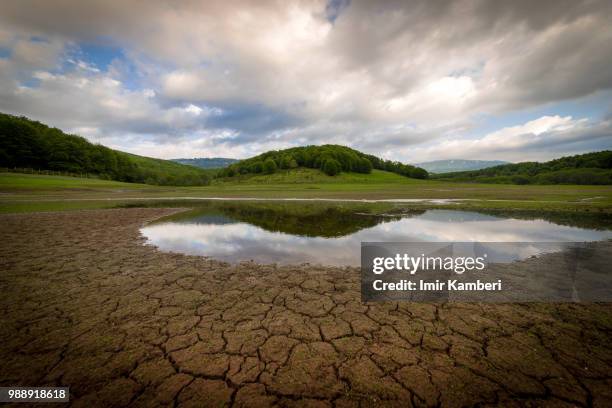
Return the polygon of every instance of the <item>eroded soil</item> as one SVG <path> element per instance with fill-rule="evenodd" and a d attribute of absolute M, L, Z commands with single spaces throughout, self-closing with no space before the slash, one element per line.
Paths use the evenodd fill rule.
<path fill-rule="evenodd" d="M 357 268 L 277 267 L 252 264 L 229 265 L 203 258 L 164 253 L 143 244 L 137 229 L 145 222 L 177 210 L 144 209 L 121 209 L 0 216 L 0 312 L 3 318 L 0 327 L 0 385 L 70 385 L 72 406 L 266 406 L 270 405 L 310 407 L 403 406 L 612 406 L 612 305 L 550 304 L 511 305 L 391 303 L 361 304 Z"/>

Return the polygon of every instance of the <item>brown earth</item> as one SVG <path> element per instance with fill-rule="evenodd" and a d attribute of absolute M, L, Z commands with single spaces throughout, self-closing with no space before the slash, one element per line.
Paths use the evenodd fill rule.
<path fill-rule="evenodd" d="M 144 223 L 177 210 L 166 209 L 118 209 L 0 216 L 0 345 L 0 386 L 70 386 L 72 406 L 269 406 L 324 407 L 389 406 L 612 406 L 612 304 L 515 304 L 511 305 L 387 303 L 361 304 L 358 270 L 307 266 L 281 267 L 242 264 L 234 266 L 198 257 L 164 253 L 144 245 L 137 229 Z"/>

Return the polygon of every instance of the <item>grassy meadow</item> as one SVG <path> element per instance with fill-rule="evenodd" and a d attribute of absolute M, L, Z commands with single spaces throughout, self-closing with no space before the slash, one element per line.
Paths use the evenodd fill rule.
<path fill-rule="evenodd" d="M 94 179 L 11 173 L 0 173 L 0 212 L 49 211 L 88 208 L 104 208 L 156 199 L 171 200 L 207 198 L 247 198 L 270 199 L 286 198 L 301 199 L 388 200 L 399 199 L 448 199 L 461 201 L 444 203 L 430 202 L 402 204 L 416 207 L 536 211 L 559 211 L 612 213 L 612 186 L 560 185 L 524 185 L 460 183 L 456 182 L 412 179 L 384 171 L 374 170 L 371 174 L 343 173 L 332 177 L 312 169 L 298 169 L 279 172 L 269 175 L 257 175 L 215 180 L 211 186 L 183 187 L 159 186 Z"/>

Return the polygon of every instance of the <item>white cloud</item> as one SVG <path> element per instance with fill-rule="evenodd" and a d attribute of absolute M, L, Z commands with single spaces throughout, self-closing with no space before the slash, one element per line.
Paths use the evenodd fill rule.
<path fill-rule="evenodd" d="M 185 109 L 185 111 L 192 114 L 196 116 L 198 116 L 202 113 L 203 109 L 193 104 L 189 104 Z"/>
<path fill-rule="evenodd" d="M 182 2 L 170 7 L 162 0 L 145 3 L 103 0 L 50 2 L 25 0 L 0 3 L 0 47 L 11 49 L 9 58 L 0 58 L 0 110 L 32 116 L 65 129 L 96 129 L 95 136 L 102 141 L 125 137 L 120 147 L 167 157 L 173 146 L 207 137 L 211 142 L 183 152 L 222 151 L 231 156 L 252 154 L 266 148 L 335 141 L 401 160 L 419 154 L 515 154 L 513 149 L 530 149 L 534 158 L 584 149 L 586 145 L 572 139 L 580 136 L 591 142 L 593 132 L 606 126 L 552 115 L 517 127 L 506 128 L 475 141 L 464 140 L 465 133 L 478 126 L 479 118 L 582 98 L 612 88 L 612 23 L 612 5 L 609 1 L 509 2 L 458 1 L 454 2 L 376 2 L 355 0 L 341 10 L 333 22 L 329 20 L 326 0 L 208 2 Z M 114 61 L 106 72 L 85 58 L 66 53 L 80 44 L 103 41 L 122 48 L 126 61 Z M 556 143 L 565 149 L 536 149 L 538 143 Z M 220 139 L 215 136 L 229 133 L 233 137 Z"/>
<path fill-rule="evenodd" d="M 545 160 L 559 157 L 559 152 L 572 151 L 578 153 L 591 151 L 609 147 L 612 133 L 612 123 L 605 121 L 594 123 L 585 118 L 575 119 L 570 116 L 563 117 L 557 116 L 544 116 L 518 126 L 506 127 L 473 140 L 459 139 L 451 139 L 443 140 L 433 146 L 414 148 L 408 154 L 411 162 L 421 162 L 431 160 L 459 158 L 480 159 L 494 159 L 514 161 Z"/>
<path fill-rule="evenodd" d="M 140 133 L 144 139 L 188 137 L 189 133 L 202 127 L 208 117 L 222 114 L 222 110 L 204 105 L 187 104 L 180 106 L 163 107 L 153 90 L 147 88 L 140 90 L 130 90 L 119 80 L 105 73 L 89 70 L 74 70 L 59 74 L 37 70 L 30 75 L 39 82 L 31 87 L 14 82 L 12 88 L 9 82 L 0 87 L 0 110 L 11 113 L 26 114 L 50 124 L 68 130 L 83 130 L 83 136 L 89 137 L 92 133 L 90 129 L 95 129 L 95 141 L 104 142 L 105 138 L 124 132 L 128 134 Z"/>

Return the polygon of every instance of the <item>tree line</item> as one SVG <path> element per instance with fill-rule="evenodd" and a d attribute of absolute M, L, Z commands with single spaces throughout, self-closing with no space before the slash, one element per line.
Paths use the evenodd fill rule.
<path fill-rule="evenodd" d="M 608 185 L 612 184 L 612 151 L 603 151 L 564 157 L 546 162 L 525 162 L 514 164 L 506 164 L 478 170 L 437 174 L 433 178 L 452 181 L 475 182 L 519 184 L 575 184 Z"/>
<path fill-rule="evenodd" d="M 367 174 L 374 169 L 383 170 L 413 178 L 425 179 L 429 175 L 424 169 L 394 161 L 385 160 L 372 155 L 365 154 L 345 146 L 335 145 L 297 147 L 276 151 L 270 151 L 231 165 L 218 173 L 219 177 L 231 177 L 248 174 L 272 174 L 279 170 L 287 170 L 299 167 L 319 169 L 329 176 L 334 176 L 342 172 L 353 172 Z"/>
<path fill-rule="evenodd" d="M 82 137 L 66 134 L 60 130 L 29 119 L 0 113 L 0 167 L 15 168 L 28 168 L 78 173 L 94 174 L 101 178 L 126 182 L 135 182 L 159 185 L 206 185 L 210 183 L 210 174 L 205 170 L 164 160 L 143 157 L 114 150 L 98 144 L 92 144 Z"/>

